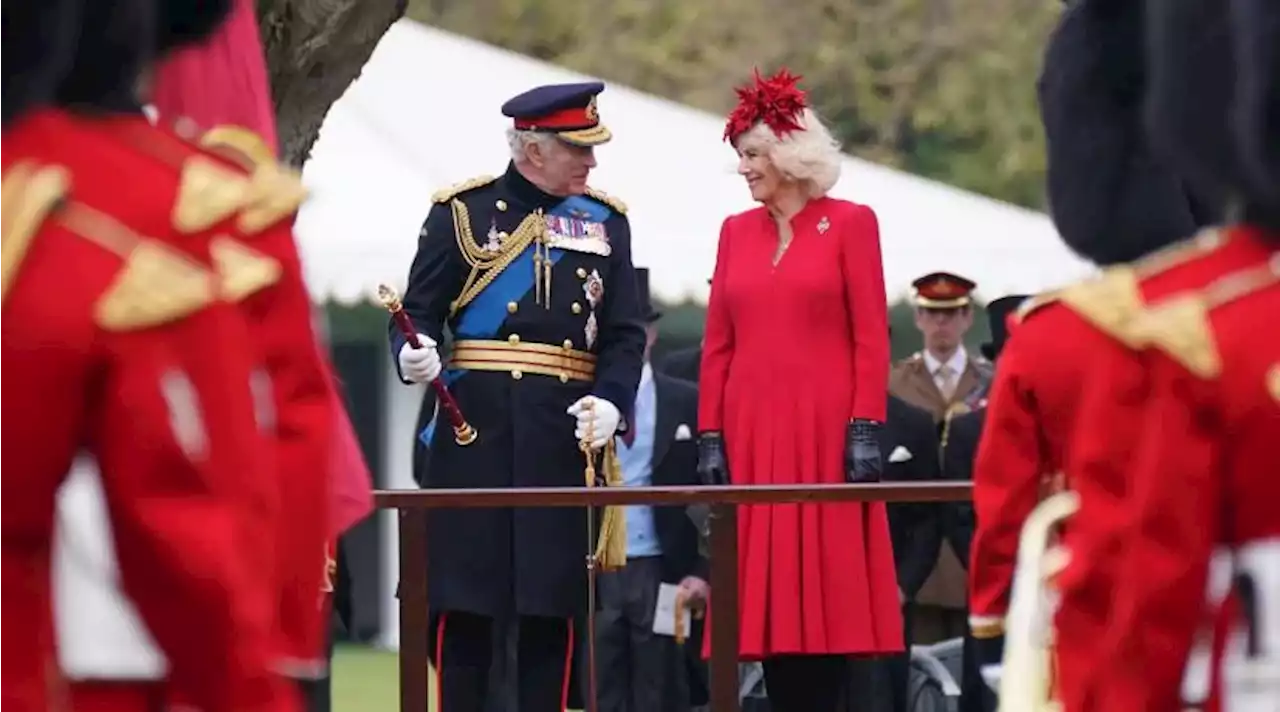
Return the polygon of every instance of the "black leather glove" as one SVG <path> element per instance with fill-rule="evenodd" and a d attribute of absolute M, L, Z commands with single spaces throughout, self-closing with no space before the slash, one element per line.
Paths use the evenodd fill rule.
<path fill-rule="evenodd" d="M 851 483 L 879 482 L 883 471 L 880 443 L 880 433 L 882 425 L 874 421 L 859 419 L 848 424 L 845 453 L 845 468 L 846 480 Z"/>
<path fill-rule="evenodd" d="M 729 485 L 729 478 L 723 440 L 720 432 L 707 432 L 700 435 L 698 441 L 698 453 L 697 472 L 703 484 L 709 486 Z"/>

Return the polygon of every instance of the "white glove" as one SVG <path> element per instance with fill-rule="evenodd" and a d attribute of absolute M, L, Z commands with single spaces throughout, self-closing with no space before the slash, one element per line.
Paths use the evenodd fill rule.
<path fill-rule="evenodd" d="M 609 401 L 593 396 L 584 396 L 567 409 L 568 414 L 577 418 L 575 437 L 580 441 L 590 438 L 591 447 L 597 449 L 604 447 L 614 436 L 620 423 L 621 415 L 616 406 Z"/>
<path fill-rule="evenodd" d="M 442 368 L 441 360 L 434 340 L 424 335 L 419 334 L 418 339 L 422 348 L 414 348 L 411 343 L 406 343 L 401 349 L 398 355 L 398 360 L 401 372 L 406 379 L 414 383 L 425 383 L 433 380 L 440 375 Z"/>

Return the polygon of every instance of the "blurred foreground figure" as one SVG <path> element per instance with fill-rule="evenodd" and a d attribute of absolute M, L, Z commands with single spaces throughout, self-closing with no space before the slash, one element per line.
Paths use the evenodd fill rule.
<path fill-rule="evenodd" d="M 1240 221 L 1220 229 L 1221 247 L 1194 262 L 1204 275 L 1198 284 L 1153 305 L 1133 330 L 1145 340 L 1108 364 L 1097 384 L 1124 402 L 1136 436 L 1112 445 L 1126 454 L 1109 465 L 1128 476 L 1130 493 L 1116 512 L 1082 510 L 1080 520 L 1102 516 L 1114 525 L 1103 542 L 1119 561 L 1105 655 L 1095 661 L 1098 673 L 1074 708 L 1096 710 L 1166 710 L 1194 704 L 1208 710 L 1274 710 L 1280 702 L 1280 519 L 1273 504 L 1280 493 L 1280 330 L 1268 327 L 1280 307 L 1280 151 L 1280 5 L 1266 0 L 1165 0 L 1148 7 L 1151 66 L 1148 124 L 1160 152 L 1197 183 L 1236 197 Z M 1094 551 L 1072 549 L 1073 581 L 1094 581 Z"/>
<path fill-rule="evenodd" d="M 294 213 L 304 194 L 297 177 L 275 164 L 265 143 L 243 128 L 222 135 L 234 143 L 236 151 L 205 152 L 170 130 L 161 106 L 159 128 L 150 128 L 134 104 L 120 110 L 121 135 L 157 165 L 188 178 L 199 176 L 210 195 L 217 191 L 221 202 L 206 220 L 219 230 L 211 251 L 218 266 L 238 264 L 270 276 L 269 282 L 226 284 L 224 296 L 235 303 L 248 326 L 249 341 L 245 344 L 256 367 L 254 384 L 268 432 L 272 470 L 240 493 L 246 507 L 259 514 L 245 556 L 253 563 L 256 576 L 272 589 L 273 667 L 293 679 L 310 680 L 325 676 L 327 553 L 330 449 L 337 402 L 312 329 L 312 314 L 291 232 Z M 118 685 L 121 680 L 163 682 L 167 663 L 116 584 L 108 528 L 92 515 L 103 509 L 91 468 L 79 468 L 61 494 L 60 510 L 64 513 L 58 572 L 60 653 L 65 672 L 82 687 Z M 160 53 L 191 43 L 183 55 L 187 64 L 202 63 L 201 82 L 186 91 L 215 92 L 251 70 L 255 55 L 260 72 L 261 58 L 255 29 L 245 34 L 244 22 L 254 25 L 251 4 L 237 3 L 230 22 L 212 27 L 213 39 L 207 44 L 193 43 L 208 33 L 192 34 L 192 5 L 172 0 L 152 0 L 157 19 L 154 35 Z M 168 86 L 162 64 L 153 85 Z M 252 95 L 227 91 L 219 96 L 252 99 Z M 229 115 L 238 115 L 234 104 L 222 108 Z"/>
<path fill-rule="evenodd" d="M 282 349 L 272 361 L 278 380 L 308 386 L 278 392 L 278 406 L 291 437 L 280 437 L 279 501 L 290 503 L 280 517 L 278 569 L 282 583 L 279 606 L 285 657 L 299 661 L 317 661 L 317 651 L 330 648 L 323 666 L 310 662 L 294 668 L 313 712 L 327 710 L 331 648 L 326 643 L 331 600 L 327 595 L 319 599 L 313 588 L 316 570 L 324 570 L 323 591 L 330 592 L 340 535 L 372 511 L 371 477 L 338 387 L 324 388 L 323 402 L 314 359 L 298 348 L 289 354 Z M 278 173 L 275 112 L 253 0 L 233 0 L 229 17 L 207 41 L 171 52 L 155 69 L 150 98 L 162 123 L 198 129 L 202 145 L 235 161 L 262 179 Z M 270 344 L 281 320 L 301 318 L 300 303 L 275 301 L 272 305 L 253 304 L 264 343 Z M 292 241 L 277 240 L 271 254 L 290 263 L 297 263 L 297 247 Z M 323 532 L 327 543 L 317 549 L 316 538 Z M 327 375 L 332 370 L 327 361 L 322 364 Z M 322 420 L 326 409 L 331 422 Z"/>
<path fill-rule="evenodd" d="M 6 459 L 3 499 L 3 700 L 6 710 L 151 710 L 177 698 L 204 711 L 294 710 L 297 700 L 273 668 L 270 594 L 245 544 L 270 524 L 270 510 L 245 507 L 245 494 L 270 475 L 269 455 L 260 430 L 271 426 L 253 387 L 257 379 L 243 319 L 219 296 L 238 290 L 250 293 L 280 278 L 276 261 L 220 260 L 213 230 L 221 204 L 148 154 L 153 132 L 139 112 L 133 89 L 150 52 L 154 6 L 140 2 L 7 3 L 4 8 L 3 301 L 3 447 Z M 65 685 L 55 660 L 50 583 L 55 494 L 73 460 L 92 461 L 105 496 L 121 582 L 166 661 L 168 685 Z M 194 39 L 216 23 L 225 9 L 219 2 L 185 9 L 185 33 Z M 180 164 L 199 164 L 200 152 L 185 149 Z"/>
<path fill-rule="evenodd" d="M 1126 425 L 1113 418 L 1082 417 L 1083 386 L 1120 343 L 1118 338 L 1141 313 L 1145 302 L 1195 282 L 1193 262 L 1218 244 L 1213 238 L 1183 242 L 1205 220 L 1185 180 L 1154 156 L 1143 128 L 1141 109 L 1145 83 L 1142 3 L 1083 0 L 1066 9 L 1047 49 L 1039 94 L 1048 143 L 1048 186 L 1054 221 L 1069 248 L 1103 268 L 1102 276 L 1027 300 L 1014 316 L 993 384 L 974 470 L 976 529 L 970 556 L 970 625 L 981 667 L 993 667 L 1001 661 L 1020 532 L 1041 497 L 1065 485 L 1087 500 L 1107 495 L 1102 486 L 1070 466 L 1079 437 L 1105 436 Z M 1083 592 L 1080 606 L 1064 606 L 1054 632 L 1059 680 L 1065 689 L 1095 666 L 1104 629 L 1106 598 Z M 1110 561 L 1099 561 L 1095 586 L 1106 589 Z M 1093 522 L 1072 518 L 1065 536 Z M 1001 700 L 1012 709 L 1032 702 Z"/>

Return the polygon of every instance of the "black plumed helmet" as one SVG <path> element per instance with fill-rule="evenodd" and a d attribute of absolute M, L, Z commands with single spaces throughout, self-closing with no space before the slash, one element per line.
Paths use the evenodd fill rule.
<path fill-rule="evenodd" d="M 1148 90 L 1145 108 L 1145 124 L 1152 143 L 1159 155 L 1203 194 L 1227 196 L 1237 192 L 1240 172 L 1237 153 L 1229 130 L 1236 83 L 1235 49 L 1229 20 L 1230 6 L 1226 0 L 1160 0 L 1147 3 Z"/>
<path fill-rule="evenodd" d="M 154 5 L 157 17 L 155 49 L 158 56 L 163 56 L 176 49 L 202 41 L 212 35 L 230 13 L 233 0 L 150 0 Z"/>
<path fill-rule="evenodd" d="M 82 0 L 5 1 L 0 12 L 0 50 L 2 54 L 3 80 L 0 108 L 5 126 L 34 107 L 54 102 L 60 80 L 73 67 L 81 23 Z"/>
<path fill-rule="evenodd" d="M 1074 252 L 1099 265 L 1127 262 L 1191 234 L 1217 214 L 1201 208 L 1214 205 L 1213 200 L 1193 196 L 1187 181 L 1153 151 L 1142 124 L 1142 101 L 1147 88 L 1144 13 L 1142 0 L 1079 0 L 1065 11 L 1047 46 L 1038 92 L 1048 152 L 1047 182 L 1050 212 L 1062 239 Z"/>
<path fill-rule="evenodd" d="M 168 52 L 203 39 L 216 29 L 229 11 L 231 0 L 78 0 L 83 26 L 92 29 L 80 33 L 73 68 L 65 76 L 58 89 L 58 103 L 69 108 L 91 111 L 131 110 L 139 108 L 138 85 L 144 70 Z"/>
<path fill-rule="evenodd" d="M 1232 135 L 1240 164 L 1240 191 L 1245 201 L 1246 217 L 1280 231 L 1280 0 L 1232 0 L 1232 26 L 1235 39 L 1237 66 L 1236 94 L 1232 114 Z"/>

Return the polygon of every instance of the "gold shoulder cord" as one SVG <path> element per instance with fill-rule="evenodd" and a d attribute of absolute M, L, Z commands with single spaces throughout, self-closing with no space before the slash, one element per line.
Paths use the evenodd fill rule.
<path fill-rule="evenodd" d="M 531 244 L 545 246 L 546 225 L 541 211 L 529 214 L 504 243 L 500 251 L 493 252 L 483 249 L 475 239 L 467 206 L 462 201 L 455 199 L 451 201 L 455 236 L 460 253 L 470 268 L 470 272 L 459 295 L 451 305 L 451 316 L 468 304 L 508 267 Z M 550 271 L 541 269 L 545 259 L 541 252 L 535 255 L 536 291 L 540 294 L 545 279 L 548 295 Z"/>

